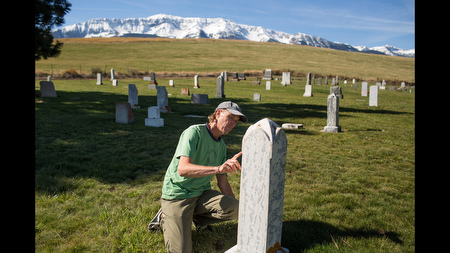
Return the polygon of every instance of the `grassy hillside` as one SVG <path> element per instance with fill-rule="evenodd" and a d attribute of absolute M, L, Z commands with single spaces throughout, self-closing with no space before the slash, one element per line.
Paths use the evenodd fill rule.
<path fill-rule="evenodd" d="M 264 69 L 268 68 L 304 74 L 310 72 L 323 76 L 328 75 L 333 76 L 337 75 L 351 79 L 355 78 L 361 80 L 375 80 L 404 81 L 408 83 L 414 83 L 415 59 L 409 58 L 384 56 L 342 51 L 305 46 L 233 40 L 191 39 L 135 38 L 97 38 L 83 39 L 59 39 L 65 43 L 60 57 L 36 62 L 35 72 L 39 75 L 53 74 L 55 76 L 68 70 L 75 71 L 80 75 L 92 74 L 92 67 L 107 73 L 112 67 L 117 72 L 125 74 L 139 72 L 143 73 L 153 71 L 157 74 L 166 74 L 182 76 L 187 73 L 214 73 L 226 70 L 230 72 L 256 72 L 262 74 Z"/>
<path fill-rule="evenodd" d="M 180 135 L 189 125 L 205 123 L 206 118 L 185 118 L 186 114 L 209 115 L 221 101 L 231 100 L 238 103 L 249 119 L 248 123 L 239 122 L 230 134 L 224 136 L 228 159 L 241 150 L 242 137 L 249 126 L 266 116 L 280 125 L 287 122 L 304 124 L 304 130 L 285 130 L 288 139 L 283 217 L 283 228 L 281 245 L 294 252 L 415 252 L 415 93 L 379 90 L 379 107 L 368 107 L 369 97 L 360 96 L 361 82 L 356 89 L 349 84 L 341 86 L 345 97 L 339 101 L 339 122 L 344 132 L 336 134 L 319 132 L 327 125 L 327 99 L 331 85 L 313 85 L 313 97 L 302 97 L 305 89 L 304 80 L 298 85 L 281 86 L 280 81 L 273 80 L 271 91 L 265 90 L 265 85 L 252 85 L 251 80 L 225 83 L 225 99 L 214 97 L 216 90 L 216 78 L 200 78 L 200 89 L 195 91 L 193 78 L 174 78 L 175 87 L 168 87 L 168 79 L 158 79 L 158 83 L 165 86 L 169 94 L 169 103 L 172 113 L 160 113 L 165 122 L 163 128 L 151 128 L 144 125 L 148 107 L 156 105 L 156 90 L 148 90 L 148 82 L 138 79 L 119 80 L 119 86 L 113 87 L 108 81 L 103 85 L 95 85 L 95 80 L 54 80 L 58 98 L 35 97 L 35 252 L 165 252 L 162 232 L 149 232 L 147 226 L 160 207 L 161 189 L 165 171 L 173 155 Z M 192 232 L 194 252 L 223 252 L 235 245 L 237 240 L 237 221 L 215 224 L 211 231 Z M 134 109 L 135 122 L 131 124 L 115 124 L 115 102 L 127 102 L 128 84 L 135 84 L 139 91 L 139 103 L 142 109 Z M 181 96 L 181 88 L 190 88 L 191 93 L 208 93 L 211 105 L 190 104 L 190 96 Z M 240 196 L 240 173 L 228 177 L 236 197 Z M 262 102 L 252 102 L 253 93 L 261 93 Z M 199 41 L 169 41 L 175 45 L 195 43 Z M 112 43 L 116 47 L 123 45 L 133 48 L 133 43 Z M 236 44 L 241 42 L 217 41 L 207 43 Z M 36 94 L 39 94 L 39 81 L 35 81 Z M 254 43 L 259 46 L 276 44 Z M 215 178 L 211 184 L 217 189 Z"/>

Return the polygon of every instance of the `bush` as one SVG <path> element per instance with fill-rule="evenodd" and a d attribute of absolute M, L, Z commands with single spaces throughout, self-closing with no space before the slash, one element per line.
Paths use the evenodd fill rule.
<path fill-rule="evenodd" d="M 73 68 L 69 69 L 65 71 L 64 70 L 63 77 L 64 78 L 74 78 L 81 77 L 81 75 L 77 73 L 78 72 L 74 69 Z"/>

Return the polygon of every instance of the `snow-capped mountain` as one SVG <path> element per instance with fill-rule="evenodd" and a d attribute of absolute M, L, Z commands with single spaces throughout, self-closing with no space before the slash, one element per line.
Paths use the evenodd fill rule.
<path fill-rule="evenodd" d="M 257 26 L 238 24 L 230 20 L 219 18 L 186 18 L 163 14 L 159 14 L 144 18 L 107 19 L 107 18 L 94 19 L 84 22 L 56 29 L 52 31 L 55 38 L 73 38 L 112 37 L 163 37 L 180 39 L 187 38 L 235 39 L 262 42 L 275 42 L 288 44 L 305 45 L 348 51 L 370 53 L 396 56 L 415 57 L 415 49 L 405 50 L 388 45 L 380 47 L 368 48 L 364 46 L 353 47 L 351 45 L 338 42 L 331 42 L 323 38 L 302 33 L 298 33 L 294 35 Z"/>

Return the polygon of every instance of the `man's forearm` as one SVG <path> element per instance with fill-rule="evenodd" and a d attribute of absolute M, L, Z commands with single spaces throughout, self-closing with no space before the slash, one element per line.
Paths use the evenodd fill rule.
<path fill-rule="evenodd" d="M 221 192 L 224 194 L 232 197 L 235 198 L 233 191 L 230 184 L 229 183 L 226 175 L 217 175 L 217 178 L 218 186 Z"/>

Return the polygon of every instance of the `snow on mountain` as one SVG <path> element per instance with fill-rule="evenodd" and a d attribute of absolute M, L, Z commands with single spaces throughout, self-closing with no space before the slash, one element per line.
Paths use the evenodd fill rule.
<path fill-rule="evenodd" d="M 85 22 L 72 25 L 56 29 L 52 31 L 55 38 L 78 38 L 107 37 L 162 37 L 182 39 L 187 38 L 235 39 L 262 42 L 275 42 L 287 44 L 306 45 L 310 46 L 328 48 L 347 51 L 389 55 L 396 56 L 415 57 L 415 49 L 405 50 L 388 45 L 380 47 L 367 48 L 366 46 L 360 46 L 354 47 L 348 44 L 337 42 L 331 42 L 323 38 L 302 33 L 298 33 L 293 35 L 287 33 L 264 28 L 260 26 L 254 26 L 238 24 L 230 20 L 219 18 L 186 18 L 163 14 L 159 14 L 144 18 L 107 19 L 107 18 L 92 19 Z"/>

